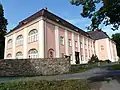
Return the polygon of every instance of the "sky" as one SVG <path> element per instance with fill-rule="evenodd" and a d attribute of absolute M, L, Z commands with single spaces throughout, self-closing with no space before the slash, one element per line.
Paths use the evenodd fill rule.
<path fill-rule="evenodd" d="M 90 24 L 90 20 L 86 19 L 87 18 L 82 18 L 80 15 L 80 13 L 82 9 L 83 8 L 79 6 L 75 6 L 70 4 L 70 0 L 0 0 L 0 3 L 2 3 L 4 10 L 5 17 L 8 21 L 8 25 L 7 27 L 8 31 L 9 31 L 15 27 L 18 23 L 26 18 L 31 15 L 43 8 L 48 8 L 48 10 L 57 15 L 73 24 L 82 29 L 85 31 L 87 31 L 86 27 Z M 102 25 L 103 26 L 101 26 L 104 31 L 110 36 L 115 33 L 120 33 L 120 30 L 114 31 L 111 30 L 110 26 L 106 27 Z"/>

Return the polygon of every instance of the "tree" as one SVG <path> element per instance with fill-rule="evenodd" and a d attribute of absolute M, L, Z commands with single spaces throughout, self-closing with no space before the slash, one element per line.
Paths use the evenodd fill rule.
<path fill-rule="evenodd" d="M 98 29 L 100 24 L 104 24 L 105 26 L 110 25 L 114 26 L 110 29 L 114 30 L 118 30 L 118 29 L 120 25 L 120 0 L 71 0 L 71 4 L 74 5 L 78 6 L 81 5 L 82 7 L 82 9 L 81 16 L 87 18 L 91 19 L 91 25 L 87 28 L 90 30 L 94 30 Z"/>
<path fill-rule="evenodd" d="M 7 28 L 7 23 L 8 25 L 7 20 L 6 18 L 5 20 L 4 13 L 4 12 L 2 4 L 0 4 L 0 59 L 3 59 L 4 57 L 4 49 L 5 43 L 5 39 L 4 35 L 6 34 Z"/>
<path fill-rule="evenodd" d="M 117 33 L 112 35 L 112 40 L 116 43 L 117 53 L 117 54 L 120 58 L 120 33 Z"/>

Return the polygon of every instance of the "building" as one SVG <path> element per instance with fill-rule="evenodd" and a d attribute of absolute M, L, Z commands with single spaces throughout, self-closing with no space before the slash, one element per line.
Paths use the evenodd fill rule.
<path fill-rule="evenodd" d="M 101 60 L 105 60 L 109 59 L 110 60 L 115 61 L 117 56 L 116 51 L 116 46 L 114 42 L 108 37 L 103 38 L 99 38 L 93 37 L 94 35 L 92 34 L 99 32 L 101 32 L 100 31 L 94 32 L 86 32 L 75 26 L 63 19 L 50 12 L 46 9 L 43 9 L 38 12 L 27 18 L 19 23 L 14 29 L 7 33 L 7 34 L 5 37 L 5 49 L 4 58 L 7 59 L 33 58 L 58 58 L 65 56 L 70 56 L 71 62 L 71 64 L 75 64 L 78 63 L 82 64 L 83 63 L 87 63 L 90 58 L 93 54 L 96 54 L 99 58 Z M 100 52 L 104 52 L 106 54 L 104 54 Z M 101 31 L 102 34 L 103 32 Z"/>

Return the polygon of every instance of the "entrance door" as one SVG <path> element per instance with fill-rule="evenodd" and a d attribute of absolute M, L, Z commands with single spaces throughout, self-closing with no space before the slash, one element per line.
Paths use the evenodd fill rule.
<path fill-rule="evenodd" d="M 79 52 L 75 52 L 75 56 L 76 64 L 80 64 L 79 56 Z"/>

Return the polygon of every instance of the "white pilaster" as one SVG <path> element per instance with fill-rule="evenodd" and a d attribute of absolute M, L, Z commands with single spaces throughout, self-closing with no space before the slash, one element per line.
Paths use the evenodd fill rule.
<path fill-rule="evenodd" d="M 89 41 L 88 43 L 89 39 L 87 37 L 86 41 L 86 45 L 87 49 L 86 47 L 87 51 L 87 61 L 89 57 L 89 46 L 88 48 Z"/>
<path fill-rule="evenodd" d="M 110 55 L 111 53 L 110 57 L 111 55 L 111 59 L 114 63 L 115 59 L 114 61 L 113 50 L 113 46 L 112 48 L 113 44 L 110 40 Z"/>
<path fill-rule="evenodd" d="M 84 36 L 82 36 L 83 38 L 82 37 L 83 43 L 83 59 L 84 61 L 82 62 L 85 62 L 85 43 Z"/>
<path fill-rule="evenodd" d="M 110 46 L 109 42 L 110 44 L 109 38 L 105 39 L 108 41 L 106 41 L 107 45 L 107 49 L 108 55 L 108 59 L 111 60 L 110 51 Z"/>
<path fill-rule="evenodd" d="M 42 18 L 39 22 L 39 28 L 38 32 L 39 40 L 38 38 L 39 42 L 39 58 L 44 58 L 44 49 L 45 51 L 44 46 L 45 46 L 44 43 L 45 45 L 44 40 L 44 20 Z"/>
<path fill-rule="evenodd" d="M 6 35 L 5 38 L 5 44 L 4 55 L 4 59 L 6 59 L 7 55 L 6 56 L 7 46 L 7 40 L 8 42 Z"/>
<path fill-rule="evenodd" d="M 56 52 L 56 58 L 59 58 L 60 56 L 60 55 L 59 48 L 60 50 L 59 45 L 60 45 L 59 42 L 59 27 L 57 26 L 55 26 L 55 40 Z"/>
<path fill-rule="evenodd" d="M 115 61 L 118 61 L 117 51 L 116 44 L 114 44 L 114 48 L 115 54 Z"/>
<path fill-rule="evenodd" d="M 100 60 L 99 54 L 99 52 L 98 48 L 99 50 L 98 45 L 98 41 L 96 39 L 95 44 L 95 52 L 97 53 L 95 53 Z"/>
<path fill-rule="evenodd" d="M 68 34 L 66 29 L 65 31 L 65 47 L 66 55 L 68 55 Z"/>
<path fill-rule="evenodd" d="M 94 54 L 95 55 L 96 54 L 95 49 L 95 42 L 96 41 L 92 40 L 92 56 Z"/>
<path fill-rule="evenodd" d="M 78 33 L 78 49 L 79 55 L 80 65 L 81 63 L 81 59 L 80 48 L 80 37 Z"/>
<path fill-rule="evenodd" d="M 27 38 L 28 34 L 27 36 L 27 28 L 25 28 L 24 31 L 24 40 L 23 38 L 24 42 L 24 45 L 23 43 L 24 49 L 24 58 L 23 56 L 24 59 L 28 58 L 27 55 L 27 42 L 28 44 Z"/>
<path fill-rule="evenodd" d="M 15 51 L 15 43 L 16 39 L 15 32 L 12 37 L 13 42 L 12 45 L 13 46 L 12 49 L 13 50 L 12 53 L 12 59 L 13 59 L 17 58 L 14 56 L 16 56 Z"/>
<path fill-rule="evenodd" d="M 75 64 L 75 42 L 74 37 L 74 33 L 72 31 L 72 62 L 70 63 Z"/>

